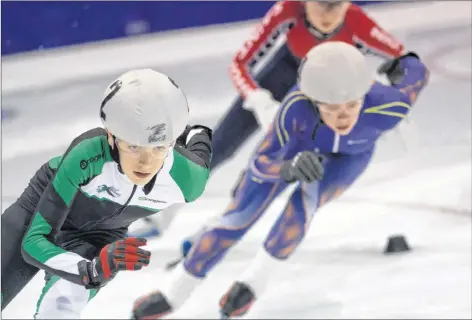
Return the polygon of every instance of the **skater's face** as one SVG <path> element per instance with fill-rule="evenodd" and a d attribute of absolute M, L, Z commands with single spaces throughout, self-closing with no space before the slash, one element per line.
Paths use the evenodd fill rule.
<path fill-rule="evenodd" d="M 109 133 L 108 139 L 109 143 L 112 148 L 117 148 L 119 153 L 120 165 L 123 171 L 126 175 L 134 184 L 141 185 L 146 185 L 161 168 L 169 152 L 172 148 L 172 145 L 165 145 L 154 147 L 146 147 L 136 146 L 117 138 L 113 139 L 113 136 Z"/>
<path fill-rule="evenodd" d="M 308 21 L 318 30 L 324 33 L 330 33 L 334 31 L 344 20 L 345 16 L 350 4 L 349 1 L 305 1 L 305 10 Z"/>
<path fill-rule="evenodd" d="M 317 103 L 321 118 L 325 123 L 330 128 L 337 133 L 341 135 L 346 135 L 350 133 L 357 122 L 363 102 L 361 98 L 360 100 L 351 101 L 347 103 L 339 104 L 327 104 L 319 102 Z"/>

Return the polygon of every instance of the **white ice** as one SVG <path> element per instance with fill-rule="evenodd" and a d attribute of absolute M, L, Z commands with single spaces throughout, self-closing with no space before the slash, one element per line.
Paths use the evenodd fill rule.
<path fill-rule="evenodd" d="M 463 200 L 459 186 L 468 186 L 471 174 L 470 163 L 465 162 L 452 167 L 445 167 L 438 170 L 419 170 L 392 180 L 372 182 L 368 181 L 346 193 L 344 197 L 327 206 L 316 215 L 306 240 L 287 265 L 272 280 L 267 293 L 254 306 L 248 318 L 445 318 L 471 318 L 471 217 L 460 203 L 470 203 L 470 192 Z M 146 269 L 138 272 L 121 274 L 91 301 L 83 316 L 90 319 L 127 319 L 132 301 L 140 295 L 157 288 L 168 280 L 162 266 L 176 255 L 179 240 L 200 225 L 203 218 L 218 214 L 227 205 L 227 198 L 211 196 L 188 206 L 176 219 L 172 227 L 163 238 L 149 243 L 153 253 L 152 264 Z M 272 222 L 277 216 L 283 204 L 282 200 L 274 203 L 267 213 L 214 271 L 184 307 L 170 318 L 195 318 L 210 319 L 218 317 L 217 308 L 219 299 L 235 277 L 241 273 L 260 246 Z M 42 276 L 33 280 L 3 313 L 4 318 L 30 318 L 42 285 Z M 413 251 L 389 256 L 382 254 L 388 235 L 401 234 L 406 236 Z"/>

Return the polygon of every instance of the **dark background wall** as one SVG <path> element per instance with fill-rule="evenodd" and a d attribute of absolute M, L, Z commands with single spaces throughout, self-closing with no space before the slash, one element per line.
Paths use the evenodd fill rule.
<path fill-rule="evenodd" d="M 262 17 L 275 1 L 127 1 L 3 1 L 1 5 L 1 45 L 2 55 L 53 48 L 110 39 L 114 39 L 149 33 L 249 20 Z M 356 3 L 362 5 L 375 3 L 371 1 L 352 1 Z"/>

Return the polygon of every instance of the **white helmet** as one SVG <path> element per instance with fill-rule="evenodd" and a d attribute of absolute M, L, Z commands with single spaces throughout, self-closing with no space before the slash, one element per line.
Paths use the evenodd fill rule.
<path fill-rule="evenodd" d="M 141 146 L 155 146 L 174 142 L 184 130 L 189 121 L 189 109 L 185 94 L 168 76 L 150 69 L 143 69 L 130 71 L 122 75 L 111 84 L 104 93 L 104 97 L 101 107 L 101 120 L 106 129 L 118 138 L 134 145 Z"/>
<path fill-rule="evenodd" d="M 360 99 L 369 91 L 372 83 L 373 77 L 363 54 L 355 47 L 344 42 L 333 41 L 324 43 L 314 47 L 307 53 L 299 69 L 299 87 L 302 93 L 313 100 L 330 104 L 339 104 Z"/>

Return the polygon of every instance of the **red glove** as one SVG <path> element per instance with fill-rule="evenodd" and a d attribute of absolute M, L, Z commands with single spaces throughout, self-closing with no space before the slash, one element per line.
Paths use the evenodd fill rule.
<path fill-rule="evenodd" d="M 124 240 L 120 240 L 107 245 L 101 250 L 99 255 L 90 262 L 83 260 L 78 263 L 79 274 L 86 288 L 95 288 L 102 287 L 116 275 L 119 271 L 126 270 L 134 271 L 141 269 L 149 264 L 151 253 L 138 247 L 146 246 L 147 240 L 140 238 L 125 238 Z"/>

